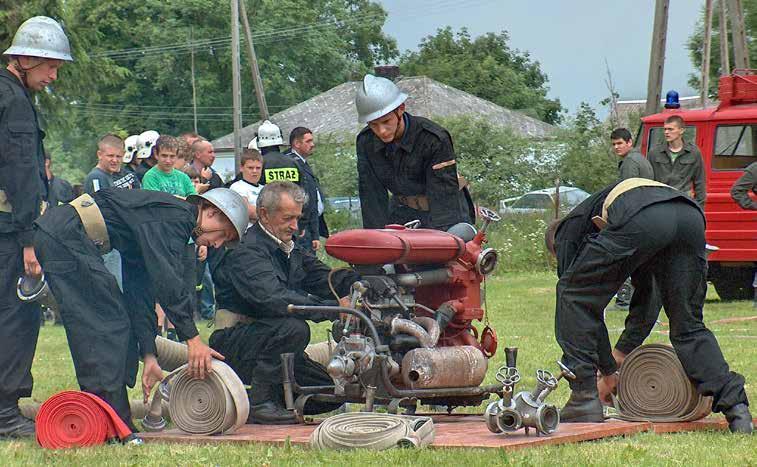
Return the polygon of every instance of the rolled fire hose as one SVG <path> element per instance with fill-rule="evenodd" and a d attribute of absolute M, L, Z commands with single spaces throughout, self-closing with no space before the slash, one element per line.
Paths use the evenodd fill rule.
<path fill-rule="evenodd" d="M 621 367 L 617 391 L 617 396 L 614 400 L 617 413 L 611 417 L 627 421 L 671 422 L 695 421 L 705 417 L 711 413 L 712 398 L 698 394 L 695 387 L 686 374 L 673 348 L 667 345 L 657 344 L 649 344 L 637 348 L 626 357 Z"/>
<path fill-rule="evenodd" d="M 41 406 L 36 418 L 36 435 L 39 445 L 47 449 L 59 449 L 73 447 L 82 447 L 100 445 L 111 439 L 117 438 L 126 442 L 132 435 L 131 431 L 115 412 L 109 404 L 93 394 L 76 391 L 63 391 L 52 396 Z"/>
<path fill-rule="evenodd" d="M 310 440 L 311 446 L 318 449 L 348 449 L 365 448 L 375 450 L 383 450 L 397 447 L 408 448 L 426 447 L 434 441 L 434 425 L 431 417 L 420 417 L 373 413 L 345 413 L 329 417 L 321 423 L 312 434 Z"/>
<path fill-rule="evenodd" d="M 174 371 L 165 378 L 170 379 L 169 410 L 173 422 L 181 430 L 187 433 L 201 435 L 230 434 L 246 423 L 249 413 L 249 402 L 245 387 L 235 372 L 227 364 L 213 359 L 211 372 L 202 380 L 190 377 L 186 363 Z"/>
<path fill-rule="evenodd" d="M 171 372 L 175 370 L 188 362 L 188 349 L 186 344 L 176 342 L 158 335 L 155 340 L 156 348 L 156 358 L 160 367 L 165 371 Z"/>
<path fill-rule="evenodd" d="M 169 385 L 168 410 L 171 419 L 178 428 L 188 433 L 206 435 L 231 433 L 246 423 L 249 412 L 249 401 L 245 387 L 234 371 L 227 364 L 214 359 L 212 363 L 213 370 L 202 380 L 190 377 L 187 370 L 188 350 L 187 345 L 156 336 L 157 360 L 162 369 L 172 372 L 162 380 Z M 157 415 L 154 399 L 151 412 Z M 161 397 L 157 391 L 154 398 Z"/>
<path fill-rule="evenodd" d="M 142 419 L 148 412 L 149 406 L 139 399 L 131 399 L 129 402 L 131 414 L 133 419 Z M 30 419 L 35 420 L 41 406 L 39 402 L 30 401 L 19 404 L 20 411 L 23 416 Z M 168 414 L 168 402 L 161 399 L 162 411 L 163 414 Z"/>

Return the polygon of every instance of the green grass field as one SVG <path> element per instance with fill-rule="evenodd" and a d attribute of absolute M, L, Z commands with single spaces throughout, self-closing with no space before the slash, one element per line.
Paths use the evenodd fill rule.
<path fill-rule="evenodd" d="M 62 451 L 44 451 L 32 441 L 0 441 L 0 457 L 5 464 L 118 465 L 387 465 L 472 465 L 691 465 L 757 465 L 757 436 L 736 436 L 721 432 L 700 432 L 668 435 L 641 434 L 629 437 L 551 447 L 528 449 L 510 453 L 498 450 L 456 449 L 375 452 L 363 451 L 348 453 L 317 451 L 295 446 L 276 447 L 265 445 L 185 445 L 151 444 L 138 447 L 109 446 Z M 532 389 L 536 368 L 555 370 L 560 351 L 554 339 L 553 319 L 554 307 L 554 273 L 535 273 L 507 274 L 487 282 L 488 303 L 490 319 L 500 338 L 500 347 L 515 346 L 519 348 L 519 367 L 524 378 L 518 387 Z M 41 332 L 33 369 L 35 380 L 33 400 L 42 401 L 57 391 L 77 388 L 73 367 L 62 327 L 45 326 Z M 751 400 L 757 400 L 757 320 L 711 325 L 733 370 L 745 375 L 747 382 L 746 390 Z M 709 323 L 719 319 L 757 314 L 749 302 L 722 303 L 711 289 L 705 308 L 705 319 Z M 608 311 L 608 326 L 613 342 L 619 336 L 625 316 L 623 312 Z M 551 402 L 561 406 L 568 397 L 568 386 L 564 384 L 550 396 Z M 649 341 L 666 343 L 665 326 L 657 326 Z M 493 381 L 493 374 L 504 359 L 500 353 L 490 364 L 487 381 Z M 313 341 L 322 340 L 325 327 L 314 328 Z M 206 338 L 210 330 L 202 323 L 201 332 Z M 133 397 L 139 397 L 139 390 L 133 390 Z"/>

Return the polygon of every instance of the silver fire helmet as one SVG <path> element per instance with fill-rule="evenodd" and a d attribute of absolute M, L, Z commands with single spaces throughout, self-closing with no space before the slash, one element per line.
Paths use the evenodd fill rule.
<path fill-rule="evenodd" d="M 204 199 L 220 210 L 233 225 L 238 235 L 238 239 L 241 240 L 249 221 L 247 203 L 243 197 L 234 191 L 227 188 L 216 188 L 208 191 L 203 194 L 195 195 L 189 195 L 186 200 L 196 205 Z"/>
<path fill-rule="evenodd" d="M 22 23 L 16 32 L 11 45 L 3 54 L 9 56 L 26 56 L 67 61 L 73 61 L 69 40 L 59 23 L 53 19 L 45 16 L 35 16 Z"/>
<path fill-rule="evenodd" d="M 362 83 L 357 87 L 355 100 L 358 116 L 359 123 L 367 123 L 383 116 L 391 112 L 407 100 L 407 94 L 403 93 L 395 83 L 388 79 L 367 74 L 364 78 Z"/>

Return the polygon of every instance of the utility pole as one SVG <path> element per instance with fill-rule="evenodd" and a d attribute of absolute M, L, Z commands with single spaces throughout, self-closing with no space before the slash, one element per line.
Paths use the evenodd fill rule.
<path fill-rule="evenodd" d="M 198 131 L 197 114 L 196 84 L 195 79 L 195 63 L 194 48 L 192 43 L 193 39 L 193 27 L 190 30 L 190 42 L 191 64 L 191 74 L 192 92 L 193 112 L 194 132 L 197 133 Z"/>
<path fill-rule="evenodd" d="M 648 79 L 648 84 L 646 105 L 644 115 L 655 114 L 658 110 L 661 94 L 665 54 L 669 5 L 669 0 L 656 0 L 654 22 L 652 38 Z"/>
<path fill-rule="evenodd" d="M 241 82 L 240 78 L 239 21 L 239 9 L 238 0 L 230 0 L 231 4 L 231 31 L 232 69 L 233 127 L 235 162 L 235 172 L 240 167 L 242 146 L 241 141 Z"/>
<path fill-rule="evenodd" d="M 726 0 L 719 0 L 720 13 L 719 18 L 719 32 L 720 44 L 721 66 L 721 75 L 729 75 L 731 71 L 729 51 L 728 30 L 727 23 L 728 25 L 728 18 L 726 6 Z"/>
<path fill-rule="evenodd" d="M 713 0 L 705 0 L 705 22 L 704 27 L 703 50 L 701 84 L 701 104 L 703 108 L 707 105 L 707 99 L 709 92 L 710 63 L 711 49 L 712 27 L 713 5 Z"/>
<path fill-rule="evenodd" d="M 734 68 L 741 69 L 749 69 L 749 54 L 746 37 L 742 5 L 740 0 L 728 0 L 728 11 L 731 21 L 734 55 Z"/>
<path fill-rule="evenodd" d="M 251 32 L 245 5 L 245 0 L 239 0 L 240 12 L 248 46 L 248 52 L 256 97 L 261 116 L 261 120 L 269 120 L 269 113 L 259 69 Z"/>

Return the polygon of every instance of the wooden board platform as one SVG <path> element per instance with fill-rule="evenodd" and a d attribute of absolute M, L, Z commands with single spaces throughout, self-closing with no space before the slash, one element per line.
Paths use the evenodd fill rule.
<path fill-rule="evenodd" d="M 557 432 L 549 436 L 536 436 L 532 430 L 531 436 L 526 436 L 524 430 L 507 434 L 495 434 L 488 431 L 481 416 L 459 415 L 433 415 L 436 431 L 435 440 L 431 447 L 458 447 L 515 449 L 538 446 L 579 442 L 651 431 L 657 433 L 671 433 L 685 431 L 697 431 L 714 429 L 721 430 L 728 429 L 724 417 L 710 417 L 696 422 L 682 423 L 636 423 L 617 421 L 610 421 L 603 423 L 581 423 L 561 424 Z M 316 424 L 278 426 L 246 425 L 233 434 L 220 436 L 204 436 L 190 435 L 175 429 L 157 433 L 142 433 L 145 442 L 161 442 L 194 444 L 215 443 L 235 443 L 308 444 L 310 435 L 315 428 Z"/>

